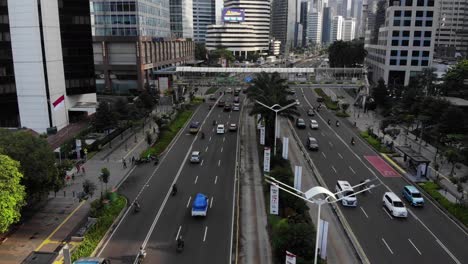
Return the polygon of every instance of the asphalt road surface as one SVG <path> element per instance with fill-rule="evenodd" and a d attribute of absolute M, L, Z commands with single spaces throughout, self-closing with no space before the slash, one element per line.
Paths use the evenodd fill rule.
<path fill-rule="evenodd" d="M 358 195 L 358 206 L 354 208 L 338 205 L 344 214 L 354 233 L 371 263 L 468 263 L 468 234 L 443 213 L 426 197 L 426 205 L 422 208 L 414 208 L 403 199 L 401 193 L 404 186 L 411 184 L 381 159 L 378 154 L 359 138 L 351 124 L 340 119 L 340 127 L 335 126 L 336 116 L 327 110 L 322 110 L 313 117 L 307 116 L 306 111 L 312 105 L 317 107 L 316 94 L 310 89 L 297 87 L 295 96 L 300 102 L 301 117 L 305 119 L 307 124 L 307 129 L 294 128 L 305 147 L 307 137 L 312 136 L 318 140 L 320 148 L 317 152 L 307 151 L 310 157 L 330 190 L 334 191 L 337 179 L 349 181 L 351 185 L 357 185 L 362 179 L 372 179 L 371 184 L 377 185 L 369 193 Z M 407 219 L 399 219 L 392 217 L 382 205 L 383 193 L 391 190 L 404 201 L 409 213 Z M 311 130 L 310 125 L 310 119 L 315 119 L 319 124 L 319 130 Z M 355 146 L 350 145 L 351 137 L 356 138 Z M 327 119 L 331 119 L 331 126 L 327 125 Z"/>
<path fill-rule="evenodd" d="M 208 106 L 212 101 L 201 105 L 191 120 L 202 123 L 201 130 L 206 134 L 203 140 L 200 135 L 190 134 L 186 126 L 157 166 L 150 164 L 136 167 L 118 191 L 128 197 L 130 202 L 137 198 L 142 210 L 135 212 L 130 208 L 100 253 L 100 257 L 107 257 L 114 263 L 134 263 L 140 247 L 143 245 L 147 253 L 144 263 L 228 263 L 231 255 L 234 186 L 237 146 L 237 131 L 228 131 L 229 123 L 239 124 L 240 111 L 224 112 L 222 107 L 214 107 L 209 111 Z M 193 199 L 197 193 L 203 193 L 209 197 L 209 209 L 206 217 L 191 217 L 191 208 Z M 202 160 L 199 164 L 189 162 L 191 151 L 200 151 Z M 182 236 L 185 242 L 185 248 L 181 253 L 176 252 L 176 236 Z M 217 134 L 213 120 L 226 125 L 226 134 Z M 171 186 L 176 183 L 178 191 L 175 196 L 171 196 Z M 227 94 L 222 97 L 232 102 L 233 95 Z"/>

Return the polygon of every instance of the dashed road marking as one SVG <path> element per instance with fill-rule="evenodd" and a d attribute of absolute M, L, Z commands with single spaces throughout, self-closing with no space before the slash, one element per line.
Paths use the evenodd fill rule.
<path fill-rule="evenodd" d="M 205 149 L 205 152 L 209 151 L 208 150 L 208 145 Z"/>
<path fill-rule="evenodd" d="M 349 168 L 353 173 L 353 174 L 357 174 L 356 173 L 350 165 Z"/>
<path fill-rule="evenodd" d="M 200 166 L 203 166 L 204 159 L 203 161 L 202 159 Z"/>
<path fill-rule="evenodd" d="M 218 175 L 217 177 L 216 175 L 215 179 L 214 184 L 217 184 Z"/>
<path fill-rule="evenodd" d="M 218 162 L 218 167 L 220 167 L 221 161 L 220 159 Z"/>
<path fill-rule="evenodd" d="M 408 238 L 408 240 L 411 244 L 416 250 L 421 256 L 422 254 L 420 251 L 411 240 L 411 239 Z"/>
<path fill-rule="evenodd" d="M 175 239 L 176 241 L 178 239 L 181 231 L 182 226 L 179 226 Z"/>
<path fill-rule="evenodd" d="M 188 208 L 190 204 L 191 198 L 191 196 L 190 196 L 187 203 L 186 207 Z"/>
<path fill-rule="evenodd" d="M 196 176 L 194 184 L 196 184 L 198 180 L 198 176 Z"/>
<path fill-rule="evenodd" d="M 208 228 L 206 225 L 203 239 L 203 242 L 207 241 L 206 240 L 207 232 Z"/>
<path fill-rule="evenodd" d="M 223 152 L 223 146 L 220 151 L 221 152 Z"/>
<path fill-rule="evenodd" d="M 324 152 L 321 152 L 322 155 L 325 159 L 326 157 L 326 156 Z"/>
<path fill-rule="evenodd" d="M 361 206 L 360 208 L 361 210 L 366 217 L 367 218 L 369 218 L 367 214 L 363 208 Z"/>
<path fill-rule="evenodd" d="M 386 212 L 388 211 L 382 206 L 382 210 L 391 218 L 389 219 L 393 219 L 393 217 L 388 213 L 390 212 Z"/>
<path fill-rule="evenodd" d="M 384 238 L 381 239 L 382 241 L 393 256 L 394 253 L 393 252 L 387 243 Z"/>
<path fill-rule="evenodd" d="M 212 197 L 210 201 L 210 210 L 212 208 L 212 204 L 213 204 L 214 197 Z"/>
<path fill-rule="evenodd" d="M 333 172 L 337 173 L 337 170 L 333 167 L 335 166 L 331 166 L 331 168 L 335 171 Z"/>
<path fill-rule="evenodd" d="M 342 160 L 343 158 L 343 157 L 339 152 L 338 155 Z"/>

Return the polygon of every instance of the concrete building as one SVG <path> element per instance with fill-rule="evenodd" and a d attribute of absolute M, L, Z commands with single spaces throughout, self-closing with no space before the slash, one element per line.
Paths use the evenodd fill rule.
<path fill-rule="evenodd" d="M 330 43 L 331 35 L 332 15 L 332 9 L 329 7 L 325 7 L 323 8 L 322 21 L 322 43 L 324 44 L 328 44 Z"/>
<path fill-rule="evenodd" d="M 215 0 L 193 0 L 193 14 L 194 30 L 193 28 L 194 34 L 194 41 L 197 43 L 205 43 L 206 39 L 206 34 L 207 26 L 210 25 L 216 24 L 216 12 L 217 8 Z"/>
<path fill-rule="evenodd" d="M 353 18 L 346 18 L 343 20 L 342 39 L 344 41 L 350 41 L 354 39 L 355 39 L 356 33 L 356 20 Z"/>
<path fill-rule="evenodd" d="M 281 48 L 282 52 L 288 53 L 292 47 L 294 43 L 295 27 L 297 16 L 297 0 L 272 0 L 271 25 L 271 36 L 278 40 L 283 44 Z"/>
<path fill-rule="evenodd" d="M 108 0 L 91 0 L 91 15 L 93 38 L 93 46 L 97 91 L 101 93 L 124 94 L 137 93 L 143 89 L 151 87 L 155 88 L 158 80 L 153 77 L 153 72 L 167 67 L 184 64 L 194 60 L 194 43 L 185 39 L 171 37 L 169 11 L 169 2 L 158 3 L 148 0 L 138 0 L 119 2 Z"/>
<path fill-rule="evenodd" d="M 434 1 L 430 0 L 424 1 L 396 0 L 390 2 L 386 12 L 385 20 L 379 30 L 377 44 L 372 44 L 369 40 L 371 34 L 367 34 L 365 47 L 368 52 L 366 59 L 366 64 L 369 68 L 369 79 L 375 83 L 381 78 L 390 86 L 395 86 L 408 85 L 411 77 L 414 76 L 424 68 L 432 65 L 434 45 L 435 26 L 437 19 L 437 10 L 434 6 Z"/>
<path fill-rule="evenodd" d="M 270 26 L 270 1 L 266 0 L 226 0 L 224 3 L 224 10 L 225 14 L 223 18 L 223 24 L 212 25 L 207 27 L 206 49 L 210 50 L 214 50 L 217 46 L 221 45 L 231 51 L 236 55 L 247 57 L 248 52 L 263 53 L 267 53 L 269 50 L 270 36 L 269 38 Z"/>
<path fill-rule="evenodd" d="M 60 6 L 57 1 L 18 0 L 12 1 L 0 0 L 0 54 L 2 62 L 0 66 L 0 127 L 27 127 L 39 133 L 43 133 L 49 130 L 59 130 L 65 127 L 70 123 L 81 119 L 95 112 L 96 106 L 96 100 L 93 59 L 88 0 L 66 0 L 60 1 Z"/>
<path fill-rule="evenodd" d="M 317 10 L 318 9 L 313 9 L 308 15 L 307 24 L 308 22 L 307 26 L 306 39 L 309 45 L 320 45 L 322 41 L 322 13 Z"/>
<path fill-rule="evenodd" d="M 342 40 L 343 36 L 343 24 L 344 20 L 342 16 L 335 16 L 332 21 L 330 37 L 330 42 L 333 43 L 333 42 L 338 40 Z"/>
<path fill-rule="evenodd" d="M 439 15 L 436 27 L 435 42 L 435 56 L 440 58 L 449 59 L 457 57 L 463 57 L 468 58 L 468 1 L 452 0 L 442 0 L 437 1 L 439 13 Z"/>
<path fill-rule="evenodd" d="M 170 12 L 170 26 L 171 36 L 177 38 L 193 38 L 193 32 L 194 28 L 193 19 L 193 4 L 192 0 L 169 0 Z M 137 0 L 143 2 L 148 2 L 147 5 L 159 5 L 165 1 Z M 150 10 L 147 10 L 153 15 L 157 15 L 157 13 Z M 157 20 L 153 22 L 157 24 Z"/>
<path fill-rule="evenodd" d="M 271 41 L 270 39 L 270 55 L 278 56 L 280 53 L 281 46 L 281 42 L 277 40 L 272 39 Z"/>

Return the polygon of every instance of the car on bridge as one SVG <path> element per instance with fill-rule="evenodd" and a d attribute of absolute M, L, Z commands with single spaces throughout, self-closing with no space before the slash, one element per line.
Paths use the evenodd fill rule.
<path fill-rule="evenodd" d="M 357 205 L 357 199 L 354 190 L 348 181 L 338 180 L 335 187 L 336 194 L 339 199 L 341 199 L 341 202 L 343 206 L 356 207 Z"/>

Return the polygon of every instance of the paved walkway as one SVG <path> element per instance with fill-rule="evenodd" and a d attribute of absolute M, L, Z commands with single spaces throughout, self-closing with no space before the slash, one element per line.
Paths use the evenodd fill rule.
<path fill-rule="evenodd" d="M 450 200 L 456 200 L 456 198 L 461 198 L 461 193 L 457 191 L 457 187 L 450 181 L 448 177 L 452 168 L 452 165 L 446 161 L 445 157 L 438 155 L 437 160 L 440 165 L 439 172 L 435 171 L 433 162 L 436 154 L 436 148 L 424 141 L 420 144 L 415 135 L 410 133 L 406 136 L 404 127 L 399 127 L 401 132 L 396 139 L 393 139 L 389 136 L 385 136 L 385 141 L 388 142 L 392 141 L 395 146 L 408 146 L 417 152 L 420 152 L 422 156 L 431 161 L 430 170 L 430 178 L 434 179 L 438 173 L 440 177 L 440 185 L 449 192 L 441 192 Z M 356 107 L 353 104 L 354 100 L 347 92 L 342 89 L 328 89 L 328 91 L 342 97 L 342 100 L 350 104 L 349 112 L 351 116 L 347 119 L 353 124 L 356 124 L 356 126 L 360 131 L 364 131 L 371 127 L 374 131 L 378 131 L 379 135 L 383 137 L 383 134 L 379 127 L 383 117 L 373 111 L 369 111 L 365 114 L 362 108 Z M 460 163 L 459 164 L 459 168 L 455 168 L 454 177 L 460 177 L 468 174 L 468 167 Z M 465 192 L 468 191 L 468 183 L 462 183 Z M 404 162 L 400 162 L 401 165 L 405 166 Z"/>
<path fill-rule="evenodd" d="M 5 264 L 21 263 L 32 251 L 46 251 L 50 252 L 55 250 L 60 246 L 62 241 L 67 240 L 86 220 L 89 210 L 91 202 L 100 197 L 100 183 L 98 177 L 100 174 L 101 168 L 105 167 L 109 169 L 110 173 L 108 188 L 111 189 L 116 186 L 131 172 L 133 167 L 130 160 L 132 156 L 138 157 L 140 153 L 148 147 L 145 136 L 147 131 L 153 134 L 157 131 L 156 125 L 152 121 L 142 129 L 141 128 L 135 133 L 129 129 L 122 137 L 118 136 L 112 143 L 112 148 L 108 145 L 84 164 L 85 172 L 77 173 L 73 180 L 70 180 L 69 184 L 56 194 L 50 193 L 47 205 L 20 226 L 16 231 L 9 235 L 4 243 L 0 245 L 0 263 Z M 77 194 L 82 191 L 82 182 L 87 179 L 96 184 L 97 189 L 94 195 L 86 201 L 79 202 Z M 123 167 L 123 159 L 125 159 L 127 167 Z"/>

